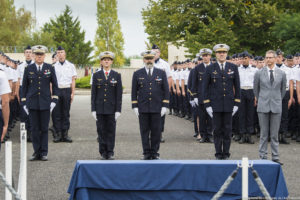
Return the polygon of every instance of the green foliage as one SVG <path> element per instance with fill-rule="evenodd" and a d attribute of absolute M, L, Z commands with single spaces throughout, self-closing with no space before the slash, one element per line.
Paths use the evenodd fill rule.
<path fill-rule="evenodd" d="M 24 8 L 21 8 L 17 10 L 14 5 L 14 1 L 12 0 L 0 0 L 0 9 L 1 7 L 0 16 L 0 46 L 15 46 L 17 41 L 19 40 L 22 35 L 30 30 L 33 23 L 33 20 L 30 12 L 25 10 Z"/>
<path fill-rule="evenodd" d="M 159 42 L 164 43 L 171 42 L 177 46 L 182 45 L 188 48 L 190 54 L 195 55 L 201 48 L 208 47 L 212 48 L 216 43 L 227 43 L 231 48 L 231 52 L 235 52 L 242 51 L 246 49 L 252 53 L 260 54 L 268 50 L 276 47 L 278 42 L 272 34 L 272 27 L 279 18 L 279 13 L 285 9 L 274 1 L 246 0 L 217 0 L 219 1 L 203 0 L 149 0 L 148 7 L 142 11 L 146 33 L 148 33 L 150 43 Z"/>
<path fill-rule="evenodd" d="M 104 51 L 112 51 L 115 55 L 114 66 L 123 66 L 125 60 L 123 51 L 124 49 L 124 40 L 123 35 L 121 31 L 121 27 L 120 22 L 118 19 L 117 10 L 117 0 L 97 0 L 97 21 L 98 27 L 96 33 L 94 44 L 95 48 L 95 58 L 99 60 L 99 54 Z"/>
<path fill-rule="evenodd" d="M 280 20 L 277 22 L 273 28 L 273 34 L 280 42 L 281 46 L 278 46 L 287 54 L 293 54 L 300 51 L 300 14 L 298 13 L 296 14 L 283 14 L 280 16 Z"/>
<path fill-rule="evenodd" d="M 78 64 L 85 65 L 90 63 L 92 58 L 91 59 L 90 55 L 93 49 L 90 41 L 85 42 L 85 31 L 82 32 L 80 22 L 77 18 L 73 19 L 72 12 L 69 6 L 66 5 L 66 7 L 62 14 L 54 19 L 50 19 L 50 22 L 45 24 L 43 28 L 43 32 L 53 34 L 53 39 L 55 42 L 56 46 L 63 46 L 67 54 L 67 59 L 73 63 Z"/>
<path fill-rule="evenodd" d="M 90 82 L 91 76 L 90 74 L 89 76 L 87 76 L 80 78 L 76 79 L 76 88 L 91 88 Z"/>
<path fill-rule="evenodd" d="M 29 45 L 33 46 L 38 44 L 42 44 L 48 47 L 48 48 L 50 52 L 50 48 L 54 48 L 56 47 L 56 44 L 54 40 L 53 39 L 54 36 L 53 33 L 46 32 L 40 31 L 35 31 L 37 32 L 30 33 L 26 33 L 21 36 L 19 41 L 17 45 L 20 46 L 24 46 Z M 55 51 L 57 49 L 54 49 L 54 50 Z"/>

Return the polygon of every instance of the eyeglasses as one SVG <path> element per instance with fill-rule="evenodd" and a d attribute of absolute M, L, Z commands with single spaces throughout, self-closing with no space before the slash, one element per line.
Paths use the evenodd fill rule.
<path fill-rule="evenodd" d="M 265 57 L 265 59 L 272 59 L 276 57 L 274 57 Z"/>

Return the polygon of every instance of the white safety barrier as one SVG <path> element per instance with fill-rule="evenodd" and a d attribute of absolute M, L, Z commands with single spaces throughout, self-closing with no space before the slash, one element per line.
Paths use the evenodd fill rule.
<path fill-rule="evenodd" d="M 248 198 L 248 174 L 249 166 L 249 162 L 247 157 L 244 157 L 243 156 L 241 165 L 242 169 L 242 200 L 247 200 Z"/>
<path fill-rule="evenodd" d="M 5 141 L 5 169 L 6 183 L 10 185 L 12 185 L 12 143 L 11 141 L 7 141 L 6 143 Z M 5 200 L 12 200 L 12 195 L 8 188 L 6 188 L 5 191 Z"/>
<path fill-rule="evenodd" d="M 20 167 L 19 176 L 18 189 L 18 193 L 20 196 L 22 200 L 26 200 L 27 198 L 27 133 L 25 125 L 25 123 L 21 123 L 20 126 Z"/>

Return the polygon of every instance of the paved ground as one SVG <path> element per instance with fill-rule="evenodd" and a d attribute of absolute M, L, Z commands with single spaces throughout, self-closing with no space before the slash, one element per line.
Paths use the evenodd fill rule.
<path fill-rule="evenodd" d="M 72 106 L 71 117 L 71 127 L 70 134 L 74 141 L 72 144 L 60 143 L 56 144 L 52 142 L 52 136 L 49 137 L 49 162 L 28 162 L 28 199 L 31 200 L 64 200 L 68 198 L 67 190 L 76 160 L 93 160 L 99 159 L 98 144 L 96 141 L 96 125 L 90 113 L 90 96 L 84 95 L 77 95 Z M 201 144 L 196 142 L 193 137 L 193 123 L 173 116 L 167 116 L 165 132 L 166 143 L 162 144 L 160 151 L 162 159 L 214 159 L 214 148 L 212 144 Z M 130 99 L 130 95 L 125 94 L 124 97 L 122 114 L 117 123 L 117 130 L 115 154 L 116 159 L 133 160 L 140 159 L 142 152 L 141 141 L 139 133 L 138 121 L 134 113 L 131 109 Z M 300 176 L 300 144 L 293 141 L 291 145 L 281 145 L 280 148 L 281 159 L 284 163 L 283 169 L 290 195 L 290 197 L 296 197 L 300 198 L 299 182 Z M 253 145 L 243 145 L 233 142 L 231 147 L 232 159 L 240 159 L 244 156 L 248 156 L 251 159 L 258 159 L 258 141 Z M 16 184 L 18 178 L 19 158 L 19 126 L 17 126 L 13 133 L 13 169 L 14 179 Z M 0 155 L 0 171 L 4 172 L 4 147 Z M 2 184 L 0 182 L 0 199 L 4 199 L 4 192 Z M 28 143 L 28 156 L 33 153 L 31 143 Z"/>

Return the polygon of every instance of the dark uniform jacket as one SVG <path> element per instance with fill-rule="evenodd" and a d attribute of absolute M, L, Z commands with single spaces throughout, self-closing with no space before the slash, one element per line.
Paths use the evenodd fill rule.
<path fill-rule="evenodd" d="M 138 107 L 140 113 L 160 113 L 162 107 L 169 107 L 169 88 L 167 79 L 166 74 L 163 70 L 155 68 L 153 70 L 151 78 L 147 75 L 145 67 L 134 72 L 132 82 L 132 108 Z"/>
<path fill-rule="evenodd" d="M 56 75 L 55 70 L 52 65 L 43 62 L 42 68 L 40 72 L 38 72 L 37 67 L 35 63 L 29 65 L 25 68 L 24 73 L 22 85 L 21 99 L 22 105 L 26 105 L 27 109 L 40 110 L 50 110 L 50 103 L 53 102 L 57 103 L 58 97 L 58 87 Z M 52 83 L 52 96 L 51 98 L 50 83 Z"/>
<path fill-rule="evenodd" d="M 187 88 L 187 92 L 188 98 L 189 100 L 193 100 L 194 96 L 194 93 L 193 95 L 192 91 L 193 77 L 195 72 L 195 68 L 191 69 L 189 74 Z"/>
<path fill-rule="evenodd" d="M 237 66 L 231 63 L 226 62 L 224 71 L 222 72 L 220 67 L 217 62 L 208 66 L 205 73 L 203 77 L 203 91 L 205 108 L 211 106 L 214 112 L 232 112 L 234 105 L 238 106 L 240 103 L 240 83 L 238 70 Z"/>
<path fill-rule="evenodd" d="M 193 72 L 192 82 L 192 86 L 191 93 L 192 93 L 194 98 L 198 98 L 198 100 L 199 104 L 203 104 L 204 97 L 203 92 L 203 80 L 206 69 L 204 63 L 202 63 L 198 65 L 194 68 L 195 70 L 194 74 Z"/>
<path fill-rule="evenodd" d="M 107 78 L 107 80 L 105 76 L 104 71 L 104 69 L 93 74 L 92 90 L 91 95 L 91 109 L 92 111 L 96 111 L 97 114 L 115 114 L 115 112 L 121 112 L 122 98 L 122 91 L 123 91 L 122 87 L 121 74 L 113 70 L 111 70 Z"/>

